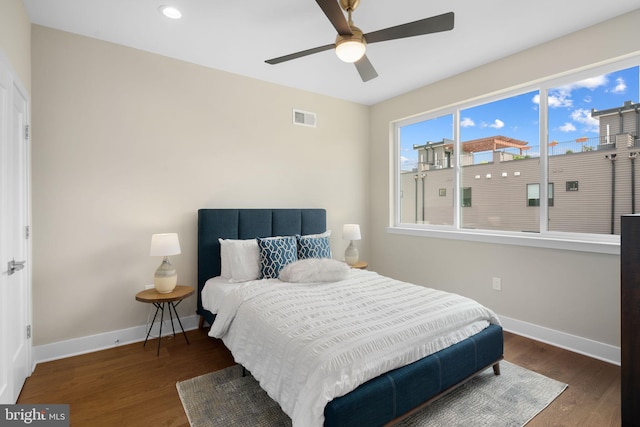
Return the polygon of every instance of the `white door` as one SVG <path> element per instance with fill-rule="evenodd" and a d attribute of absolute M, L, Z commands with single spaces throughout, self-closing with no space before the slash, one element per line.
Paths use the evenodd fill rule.
<path fill-rule="evenodd" d="M 29 191 L 28 104 L 26 93 L 12 73 L 4 56 L 0 51 L 0 234 L 1 240 L 0 251 L 0 360 L 2 364 L 0 371 L 0 404 L 8 404 L 15 403 L 27 376 L 31 374 L 31 331 L 30 327 L 31 309 L 31 285 L 29 262 L 30 254 L 29 239 Z"/>

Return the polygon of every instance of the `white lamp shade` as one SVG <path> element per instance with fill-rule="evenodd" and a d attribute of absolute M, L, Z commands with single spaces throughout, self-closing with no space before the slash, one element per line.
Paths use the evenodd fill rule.
<path fill-rule="evenodd" d="M 151 239 L 150 256 L 167 256 L 180 254 L 181 250 L 177 233 L 165 233 L 161 234 L 153 234 Z"/>
<path fill-rule="evenodd" d="M 365 54 L 366 48 L 365 44 L 359 41 L 355 40 L 347 40 L 339 43 L 336 47 L 336 55 L 343 61 L 349 63 L 353 63 L 359 60 Z"/>
<path fill-rule="evenodd" d="M 343 239 L 346 240 L 360 240 L 361 238 L 361 234 L 359 224 L 344 224 L 343 227 Z"/>

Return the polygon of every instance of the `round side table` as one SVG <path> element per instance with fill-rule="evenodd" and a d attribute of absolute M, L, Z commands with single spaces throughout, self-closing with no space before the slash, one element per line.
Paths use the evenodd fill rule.
<path fill-rule="evenodd" d="M 161 312 L 160 324 L 160 328 L 158 340 L 157 356 L 159 356 L 160 345 L 162 336 L 162 327 L 165 308 L 168 309 L 174 337 L 175 337 L 175 331 L 172 312 L 171 311 L 172 308 L 186 341 L 189 346 L 188 338 L 185 332 L 178 314 L 176 308 L 184 299 L 192 295 L 195 291 L 193 287 L 187 286 L 182 286 L 178 285 L 171 293 L 160 293 L 153 289 L 147 289 L 136 294 L 135 299 L 141 302 L 154 304 L 156 310 L 145 339 L 143 346 L 145 347 L 159 311 Z"/>

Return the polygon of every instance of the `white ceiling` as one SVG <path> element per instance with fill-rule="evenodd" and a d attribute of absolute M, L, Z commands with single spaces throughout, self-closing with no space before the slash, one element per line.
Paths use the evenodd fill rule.
<path fill-rule="evenodd" d="M 379 74 L 377 78 L 363 84 L 353 64 L 342 63 L 331 50 L 276 65 L 263 63 L 267 59 L 334 42 L 337 33 L 314 0 L 73 0 L 24 0 L 32 23 L 107 41 L 258 79 L 370 105 L 639 8 L 640 0 L 535 0 L 363 0 L 353 16 L 354 23 L 366 33 L 451 11 L 455 12 L 455 27 L 452 31 L 368 45 L 367 55 Z M 163 17 L 158 10 L 161 5 L 177 6 L 183 13 L 182 19 L 176 21 Z"/>

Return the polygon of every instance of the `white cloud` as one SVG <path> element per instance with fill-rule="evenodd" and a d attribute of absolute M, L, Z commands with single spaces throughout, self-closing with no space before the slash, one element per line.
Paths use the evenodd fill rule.
<path fill-rule="evenodd" d="M 570 97 L 570 92 L 561 92 L 559 91 L 555 93 L 550 92 L 548 99 L 548 106 L 551 108 L 557 108 L 564 107 L 568 108 L 573 106 L 573 101 Z"/>
<path fill-rule="evenodd" d="M 623 78 L 619 77 L 616 80 L 616 85 L 612 92 L 617 94 L 621 94 L 625 92 L 627 87 L 625 82 Z"/>
<path fill-rule="evenodd" d="M 556 89 L 549 91 L 548 102 L 549 108 L 554 108 L 565 107 L 567 108 L 572 107 L 573 103 L 572 99 L 570 97 L 570 91 L 566 91 L 558 89 Z M 539 105 L 540 101 L 540 95 L 536 94 L 532 100 L 533 103 Z"/>
<path fill-rule="evenodd" d="M 498 119 L 497 119 L 491 124 L 487 126 L 496 129 L 500 129 L 504 127 L 504 122 Z"/>
<path fill-rule="evenodd" d="M 549 90 L 548 103 L 549 108 L 569 108 L 573 106 L 573 101 L 571 97 L 573 90 L 586 88 L 592 91 L 600 87 L 608 85 L 608 78 L 606 75 L 602 75 L 587 79 L 586 79 L 573 83 L 565 85 Z M 539 104 L 540 99 L 538 94 L 532 100 L 535 104 Z"/>
<path fill-rule="evenodd" d="M 584 88 L 588 89 L 593 90 L 599 87 L 604 86 L 608 83 L 608 78 L 605 74 L 600 76 L 598 76 L 591 78 L 585 79 L 578 82 L 563 86 L 564 88 L 568 88 L 570 90 Z"/>
<path fill-rule="evenodd" d="M 400 155 L 400 161 L 402 169 L 405 170 L 410 169 L 408 170 L 415 168 L 417 165 L 418 161 L 416 157 L 410 157 Z"/>
<path fill-rule="evenodd" d="M 569 122 L 565 122 L 562 126 L 558 127 L 561 132 L 571 132 L 576 131 L 576 127 L 571 123 Z"/>
<path fill-rule="evenodd" d="M 591 117 L 590 111 L 585 109 L 578 109 L 571 112 L 571 117 L 574 121 L 583 125 L 586 132 L 592 132 L 599 133 L 599 120 Z"/>
<path fill-rule="evenodd" d="M 471 119 L 467 117 L 466 117 L 460 122 L 460 126 L 463 127 L 471 127 L 475 126 L 475 122 Z"/>

